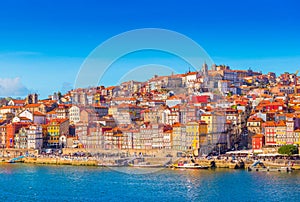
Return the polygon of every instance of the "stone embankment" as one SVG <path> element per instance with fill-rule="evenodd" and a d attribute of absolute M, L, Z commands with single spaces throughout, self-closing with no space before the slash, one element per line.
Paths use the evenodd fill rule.
<path fill-rule="evenodd" d="M 67 159 L 55 157 L 56 158 L 25 158 L 23 162 L 25 163 L 38 164 L 47 164 L 62 165 L 66 165 L 83 166 L 94 166 L 98 165 L 97 161 L 95 160 L 90 159 L 86 158 L 78 159 Z"/>
<path fill-rule="evenodd" d="M 86 166 L 97 166 L 106 162 L 110 162 L 112 165 L 114 161 L 115 163 L 115 159 L 109 159 L 111 158 L 103 159 L 97 159 L 93 157 L 70 157 L 48 156 L 41 156 L 39 157 L 27 157 L 20 160 L 19 162 L 34 164 L 42 164 L 63 165 Z M 248 168 L 252 163 L 253 165 L 254 160 L 242 160 L 234 161 L 226 159 L 196 159 L 196 163 L 206 166 L 213 166 L 217 168 L 227 168 L 231 169 L 244 168 Z M 292 169 L 296 170 L 300 170 L 300 161 L 276 160 L 271 161 L 265 160 L 266 161 L 261 160 L 265 166 L 272 167 L 284 167 L 289 165 Z M 145 158 L 145 161 L 154 164 L 159 164 L 163 165 L 162 161 L 165 163 L 171 160 L 170 158 L 158 158 L 152 157 L 154 158 Z M 7 163 L 12 158 L 4 157 L 0 159 L 0 163 Z M 188 160 L 186 159 L 178 159 L 181 160 Z"/>

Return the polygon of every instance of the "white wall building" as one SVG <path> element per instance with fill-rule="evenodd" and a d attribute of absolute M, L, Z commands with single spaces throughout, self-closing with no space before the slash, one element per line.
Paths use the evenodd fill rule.
<path fill-rule="evenodd" d="M 69 110 L 69 117 L 70 123 L 74 123 L 75 124 L 79 122 L 80 120 L 80 108 L 77 106 L 73 105 Z"/>
<path fill-rule="evenodd" d="M 42 127 L 39 125 L 30 125 L 28 131 L 27 130 L 28 142 L 28 149 L 41 149 L 43 145 L 43 144 Z"/>

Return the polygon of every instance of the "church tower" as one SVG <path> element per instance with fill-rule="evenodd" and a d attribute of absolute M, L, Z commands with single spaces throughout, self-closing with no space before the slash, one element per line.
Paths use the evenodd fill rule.
<path fill-rule="evenodd" d="M 205 61 L 202 66 L 202 75 L 205 77 L 209 76 L 208 75 L 208 66 Z"/>

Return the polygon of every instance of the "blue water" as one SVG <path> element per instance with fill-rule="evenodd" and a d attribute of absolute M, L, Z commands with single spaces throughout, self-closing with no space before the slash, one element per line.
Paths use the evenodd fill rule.
<path fill-rule="evenodd" d="M 110 201 L 199 201 L 298 201 L 300 196 L 300 172 L 286 173 L 279 173 L 249 172 L 241 170 L 220 169 L 214 170 L 178 170 L 164 169 L 157 172 L 145 174 L 128 174 L 121 172 L 117 172 L 108 168 L 92 167 L 58 166 L 43 166 L 19 164 L 6 164 L 0 166 L 0 201 Z M 134 168 L 129 168 L 131 173 L 136 173 Z"/>

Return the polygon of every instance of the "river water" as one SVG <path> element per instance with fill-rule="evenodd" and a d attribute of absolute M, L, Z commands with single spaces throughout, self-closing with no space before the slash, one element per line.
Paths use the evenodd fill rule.
<path fill-rule="evenodd" d="M 296 171 L 291 173 L 263 172 L 249 172 L 242 170 L 223 169 L 207 170 L 174 170 L 170 169 L 154 170 L 156 172 L 148 172 L 145 174 L 136 174 L 139 168 L 125 168 L 127 172 L 119 172 L 113 169 L 97 167 L 51 166 L 20 164 L 2 164 L 0 167 L 0 201 L 158 201 L 248 201 L 298 201 L 300 196 L 300 171 Z"/>

